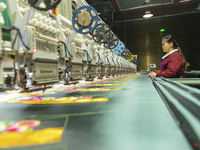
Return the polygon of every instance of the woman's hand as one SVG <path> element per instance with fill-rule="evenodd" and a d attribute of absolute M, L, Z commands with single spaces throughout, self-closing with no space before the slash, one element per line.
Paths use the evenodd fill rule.
<path fill-rule="evenodd" d="M 148 74 L 148 77 L 156 77 L 157 73 L 153 72 L 152 72 Z"/>

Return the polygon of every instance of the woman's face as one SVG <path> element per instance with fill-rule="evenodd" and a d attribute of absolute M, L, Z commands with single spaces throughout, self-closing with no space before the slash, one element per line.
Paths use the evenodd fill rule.
<path fill-rule="evenodd" d="M 163 52 L 169 52 L 172 47 L 173 44 L 171 43 L 169 43 L 164 40 L 162 40 L 162 46 Z"/>

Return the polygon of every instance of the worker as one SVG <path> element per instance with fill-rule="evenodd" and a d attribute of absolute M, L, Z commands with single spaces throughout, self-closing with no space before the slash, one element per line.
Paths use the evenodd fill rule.
<path fill-rule="evenodd" d="M 157 77 L 174 78 L 178 78 L 182 76 L 184 72 L 184 70 L 186 70 L 189 65 L 189 64 L 186 60 L 175 38 L 171 35 L 168 35 L 162 38 L 162 46 L 163 52 L 167 52 L 166 53 L 162 58 L 161 67 L 160 65 L 160 70 L 156 70 L 155 72 L 152 72 L 148 74 L 148 77 Z"/>

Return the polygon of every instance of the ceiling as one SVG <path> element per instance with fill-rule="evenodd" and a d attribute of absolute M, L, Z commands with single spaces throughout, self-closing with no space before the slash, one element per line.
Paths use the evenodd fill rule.
<path fill-rule="evenodd" d="M 111 24 L 108 22 L 113 22 L 117 20 L 120 21 L 120 20 L 124 20 L 124 17 L 119 17 L 124 15 L 124 13 L 130 14 L 131 12 L 131 17 L 127 18 L 125 17 L 127 19 L 135 19 L 142 18 L 142 17 L 144 13 L 147 8 L 154 12 L 154 16 L 161 16 L 187 12 L 197 11 L 197 7 L 199 6 L 200 0 L 86 0 L 87 3 L 95 8 L 100 14 L 99 16 L 108 24 Z"/>
<path fill-rule="evenodd" d="M 90 5 L 98 9 L 100 8 L 101 9 L 106 9 L 107 11 L 107 5 L 110 9 L 111 7 L 113 12 L 115 9 L 113 8 L 113 4 L 111 3 L 117 3 L 118 6 L 120 10 L 121 11 L 125 9 L 133 8 L 136 7 L 141 6 L 146 4 L 145 0 L 86 0 Z M 171 3 L 174 1 L 172 0 L 150 0 L 150 4 L 156 4 Z"/>
<path fill-rule="evenodd" d="M 118 0 L 118 4 L 119 4 L 121 9 L 125 9 L 135 7 L 140 6 L 145 4 L 145 0 L 125 0 L 127 1 L 122 0 Z M 157 4 L 168 3 L 172 2 L 172 0 L 151 0 L 150 3 L 153 4 Z"/>

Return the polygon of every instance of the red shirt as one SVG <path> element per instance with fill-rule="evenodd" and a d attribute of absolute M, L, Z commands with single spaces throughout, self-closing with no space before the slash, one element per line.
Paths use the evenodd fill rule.
<path fill-rule="evenodd" d="M 156 76 L 160 77 L 173 78 L 179 78 L 182 74 L 183 76 L 184 68 L 184 63 L 178 51 L 177 51 L 173 53 L 163 59 L 162 58 L 161 69 L 159 70 L 157 70 L 154 72 L 158 74 Z"/>

